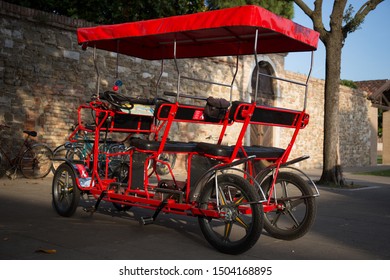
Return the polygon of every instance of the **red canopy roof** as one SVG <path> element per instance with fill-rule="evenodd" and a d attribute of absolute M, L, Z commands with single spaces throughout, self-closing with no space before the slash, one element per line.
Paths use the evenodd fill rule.
<path fill-rule="evenodd" d="M 176 53 L 176 58 L 189 58 L 234 55 L 246 55 L 254 53 L 254 41 L 257 28 L 259 32 L 256 53 L 273 53 L 307 51 L 316 50 L 319 34 L 311 29 L 302 26 L 280 16 L 276 15 L 261 7 L 249 5 L 244 6 L 207 12 L 120 24 L 83 28 L 77 29 L 78 42 L 85 47 L 89 46 L 145 59 L 169 59 L 174 57 L 174 40 L 177 44 Z"/>

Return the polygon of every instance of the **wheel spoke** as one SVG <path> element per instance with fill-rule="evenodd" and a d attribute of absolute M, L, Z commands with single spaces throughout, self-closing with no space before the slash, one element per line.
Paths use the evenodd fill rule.
<path fill-rule="evenodd" d="M 223 240 L 225 241 L 229 241 L 229 239 L 232 229 L 233 223 L 231 222 L 226 222 L 225 224 L 224 233 Z"/>
<path fill-rule="evenodd" d="M 237 216 L 235 219 L 235 220 L 238 224 L 239 225 L 240 225 L 247 230 L 249 229 L 249 225 L 242 219 L 240 218 L 242 217 Z"/>
<path fill-rule="evenodd" d="M 274 225 L 274 227 L 277 223 L 282 214 L 281 212 L 277 211 L 275 217 L 272 221 L 272 225 Z"/>
<path fill-rule="evenodd" d="M 281 198 L 288 197 L 287 184 L 287 182 L 286 181 L 282 181 L 281 183 L 281 187 L 282 193 Z"/>
<path fill-rule="evenodd" d="M 306 202 L 305 201 L 304 199 L 298 199 L 290 202 L 291 208 L 294 208 Z"/>
<path fill-rule="evenodd" d="M 239 199 L 234 202 L 235 205 L 239 205 L 241 203 L 243 203 L 241 202 L 245 199 L 244 196 L 241 196 Z"/>
<path fill-rule="evenodd" d="M 221 205 L 223 206 L 227 205 L 227 201 L 224 192 L 223 194 L 223 190 L 219 187 L 218 188 L 218 193 L 219 193 L 218 195 L 220 202 Z"/>
<path fill-rule="evenodd" d="M 299 222 L 295 217 L 291 210 L 288 210 L 287 212 L 289 217 L 292 219 L 296 227 L 299 227 L 300 223 Z"/>

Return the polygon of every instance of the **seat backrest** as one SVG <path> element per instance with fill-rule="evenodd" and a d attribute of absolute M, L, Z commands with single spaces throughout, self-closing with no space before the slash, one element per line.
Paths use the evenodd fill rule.
<path fill-rule="evenodd" d="M 298 125 L 297 122 L 302 114 L 304 114 L 302 123 L 299 128 L 305 127 L 308 123 L 309 119 L 309 115 L 301 111 L 298 111 L 282 108 L 251 104 L 245 102 L 235 101 L 232 105 L 229 115 L 230 119 L 235 122 L 245 122 L 249 116 L 249 113 L 252 106 L 255 106 L 252 116 L 250 118 L 249 124 L 253 124 L 273 126 L 288 127 L 294 128 Z"/>
<path fill-rule="evenodd" d="M 163 103 L 156 107 L 155 116 L 158 120 L 164 121 L 168 120 L 170 114 L 175 113 L 174 121 L 185 122 L 199 123 L 220 124 L 224 124 L 224 120 L 216 121 L 209 121 L 205 120 L 204 113 L 205 108 L 200 106 L 188 105 L 183 104 L 167 103 Z"/>

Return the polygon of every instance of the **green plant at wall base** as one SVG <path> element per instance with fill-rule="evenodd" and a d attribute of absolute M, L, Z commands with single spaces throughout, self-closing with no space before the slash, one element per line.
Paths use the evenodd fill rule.
<path fill-rule="evenodd" d="M 344 86 L 346 86 L 350 88 L 356 89 L 357 87 L 357 86 L 354 81 L 348 80 L 340 80 L 340 84 Z"/>
<path fill-rule="evenodd" d="M 379 176 L 390 177 L 390 169 L 386 170 L 381 170 L 369 172 L 361 173 L 361 175 L 368 175 Z"/>
<path fill-rule="evenodd" d="M 382 138 L 383 132 L 383 109 L 379 108 L 378 111 L 378 137 L 381 138 Z"/>

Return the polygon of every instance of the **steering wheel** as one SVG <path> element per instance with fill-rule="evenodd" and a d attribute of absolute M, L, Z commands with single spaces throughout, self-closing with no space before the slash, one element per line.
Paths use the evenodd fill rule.
<path fill-rule="evenodd" d="M 105 100 L 112 105 L 120 109 L 126 110 L 130 110 L 133 109 L 134 105 L 130 100 L 130 99 L 115 92 L 111 91 L 105 91 L 103 94 L 103 96 L 104 100 Z"/>

